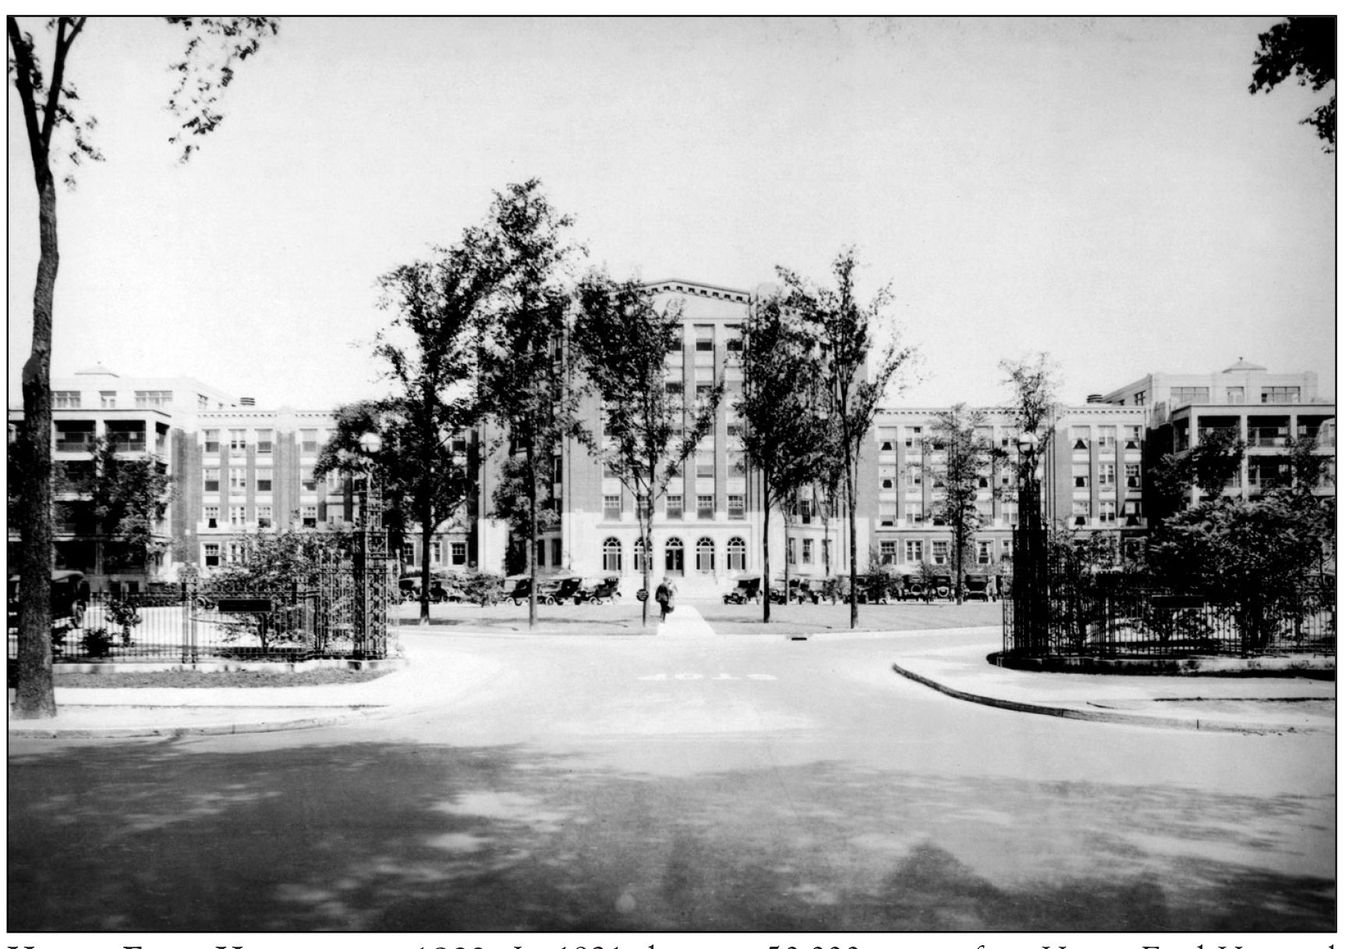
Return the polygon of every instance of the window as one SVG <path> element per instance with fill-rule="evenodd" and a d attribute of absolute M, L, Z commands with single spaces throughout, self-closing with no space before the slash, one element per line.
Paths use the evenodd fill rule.
<path fill-rule="evenodd" d="M 831 556 L 831 541 L 828 539 L 821 539 L 822 558 L 822 562 L 827 565 L 832 563 Z"/>
<path fill-rule="evenodd" d="M 802 538 L 802 551 L 801 562 L 807 564 L 813 563 L 813 539 L 807 538 Z"/>
<path fill-rule="evenodd" d="M 1139 489 L 1141 486 L 1141 466 L 1137 463 L 1125 464 L 1126 487 L 1130 489 Z"/>
<path fill-rule="evenodd" d="M 441 566 L 444 560 L 443 553 L 443 544 L 439 541 L 432 541 L 429 548 L 432 566 Z"/>
<path fill-rule="evenodd" d="M 989 565 L 993 563 L 993 540 L 978 540 L 976 543 L 976 563 L 979 565 Z"/>
<path fill-rule="evenodd" d="M 301 517 L 302 527 L 312 529 L 317 526 L 317 505 L 312 504 L 301 506 Z"/>
<path fill-rule="evenodd" d="M 897 516 L 897 499 L 893 497 L 881 498 L 879 501 L 879 519 L 882 526 L 893 526 Z"/>
<path fill-rule="evenodd" d="M 742 452 L 731 452 L 727 458 L 727 480 L 732 479 L 739 479 L 744 477 L 746 472 L 745 454 Z"/>
<path fill-rule="evenodd" d="M 203 563 L 205 567 L 216 567 L 220 565 L 220 544 L 205 544 L 203 548 Z"/>
<path fill-rule="evenodd" d="M 1145 405 L 1147 392 L 1145 391 L 1141 391 L 1134 394 L 1132 400 L 1133 404 L 1137 406 L 1141 406 Z"/>
<path fill-rule="evenodd" d="M 666 573 L 682 574 L 684 570 L 684 548 L 681 539 L 673 537 L 667 540 L 665 546 L 665 555 L 664 568 Z"/>
<path fill-rule="evenodd" d="M 220 469 L 217 467 L 205 467 L 203 470 L 203 488 L 204 492 L 212 493 L 219 492 L 220 488 Z"/>
<path fill-rule="evenodd" d="M 907 563 L 921 563 L 923 558 L 923 545 L 921 540 L 906 540 L 904 543 L 904 561 Z"/>
<path fill-rule="evenodd" d="M 244 527 L 246 520 L 246 509 L 244 505 L 232 505 L 229 507 L 230 523 L 232 527 Z"/>
<path fill-rule="evenodd" d="M 243 468 L 236 468 L 234 467 L 229 469 L 229 492 L 233 495 L 241 495 L 245 493 L 246 470 Z"/>
<path fill-rule="evenodd" d="M 409 564 L 414 562 L 415 556 L 414 546 L 413 542 L 406 542 L 402 545 L 401 552 L 401 558 L 403 563 Z"/>
<path fill-rule="evenodd" d="M 714 452 L 708 451 L 699 451 L 695 453 L 695 469 L 697 477 L 714 477 L 715 463 L 714 456 Z"/>
<path fill-rule="evenodd" d="M 699 519 L 712 519 L 714 516 L 714 496 L 707 494 L 700 494 L 696 496 L 697 515 Z"/>
<path fill-rule="evenodd" d="M 727 510 L 729 519 L 743 519 L 745 515 L 745 499 L 744 495 L 729 495 L 727 498 Z"/>
<path fill-rule="evenodd" d="M 317 438 L 318 430 L 314 429 L 304 429 L 300 431 L 301 451 L 306 454 L 312 454 L 316 453 L 318 446 Z"/>
<path fill-rule="evenodd" d="M 1115 446 L 1116 438 L 1116 430 L 1115 426 L 1098 426 L 1097 433 L 1098 447 L 1104 451 L 1113 451 Z"/>
<path fill-rule="evenodd" d="M 931 517 L 933 526 L 946 526 L 947 522 L 946 517 L 946 510 L 944 504 L 940 502 L 934 502 L 932 506 Z"/>
<path fill-rule="evenodd" d="M 903 516 L 903 523 L 913 525 L 917 525 L 923 523 L 923 506 L 921 501 L 908 501 L 904 503 Z"/>
<path fill-rule="evenodd" d="M 931 540 L 932 560 L 932 564 L 940 566 L 947 565 L 950 561 L 950 542 L 946 540 Z"/>
<path fill-rule="evenodd" d="M 538 539 L 536 542 L 536 561 L 538 566 L 546 566 L 546 548 L 544 539 Z"/>
<path fill-rule="evenodd" d="M 681 352 L 683 345 L 683 337 L 681 328 L 679 326 L 669 338 L 667 348 L 669 352 Z"/>
<path fill-rule="evenodd" d="M 602 547 L 602 569 L 606 572 L 621 573 L 622 546 L 620 541 L 614 537 L 605 538 Z"/>
<path fill-rule="evenodd" d="M 245 559 L 245 548 L 243 544 L 236 542 L 232 542 L 227 545 L 227 559 L 229 563 L 242 563 Z"/>
<path fill-rule="evenodd" d="M 880 474 L 880 486 L 882 490 L 892 490 L 895 485 L 895 469 L 893 465 L 882 465 L 879 470 Z"/>
<path fill-rule="evenodd" d="M 743 347 L 742 327 L 738 325 L 725 325 L 725 348 L 727 353 L 742 353 Z"/>
<path fill-rule="evenodd" d="M 1273 386 L 1261 388 L 1261 402 L 1265 404 L 1284 403 L 1298 403 L 1300 399 L 1300 386 Z"/>
<path fill-rule="evenodd" d="M 1074 489 L 1087 489 L 1089 486 L 1089 476 L 1086 469 L 1075 469 L 1073 476 L 1073 485 Z"/>
<path fill-rule="evenodd" d="M 256 491 L 260 493 L 272 493 L 272 469 L 257 469 Z"/>
<path fill-rule="evenodd" d="M 676 495 L 666 495 L 665 500 L 665 509 L 666 517 L 670 519 L 681 519 L 683 515 L 683 499 L 680 493 Z"/>
<path fill-rule="evenodd" d="M 1091 436 L 1091 430 L 1089 426 L 1073 426 L 1070 430 L 1071 443 L 1073 451 L 1088 450 Z"/>
<path fill-rule="evenodd" d="M 562 561 L 562 551 L 563 543 L 562 538 L 551 538 L 551 566 L 560 566 Z"/>
<path fill-rule="evenodd" d="M 801 497 L 797 505 L 801 524 L 811 524 L 814 513 L 814 506 L 811 498 Z"/>
<path fill-rule="evenodd" d="M 734 572 L 742 572 L 746 570 L 746 562 L 747 548 L 744 539 L 736 537 L 730 539 L 727 543 L 727 569 Z"/>
<path fill-rule="evenodd" d="M 336 470 L 330 470 L 325 473 L 324 481 L 326 488 L 328 494 L 338 494 L 342 486 L 343 475 Z"/>
<path fill-rule="evenodd" d="M 714 325 L 698 325 L 694 327 L 695 333 L 695 350 L 698 352 L 711 352 L 714 348 L 714 333 L 715 329 Z"/>
<path fill-rule="evenodd" d="M 117 407 L 117 395 L 116 391 L 100 391 L 100 400 L 101 408 L 109 409 Z"/>
<path fill-rule="evenodd" d="M 563 483 L 563 456 L 559 455 L 555 455 L 553 459 L 553 469 L 554 483 L 558 484 Z"/>
<path fill-rule="evenodd" d="M 787 564 L 796 564 L 796 547 L 793 539 L 787 538 L 785 546 L 785 558 Z"/>
<path fill-rule="evenodd" d="M 683 396 L 683 383 L 679 381 L 670 380 L 665 382 L 665 391 L 667 395 Z"/>
<path fill-rule="evenodd" d="M 218 505 L 205 505 L 203 509 L 203 519 L 208 529 L 214 529 L 218 527 L 218 522 L 220 514 Z"/>
<path fill-rule="evenodd" d="M 1114 501 L 1099 501 L 1098 512 L 1098 523 L 1105 525 L 1111 525 L 1115 523 L 1116 517 L 1116 506 Z"/>
<path fill-rule="evenodd" d="M 1010 562 L 1012 558 L 1013 548 L 1013 542 L 1011 538 L 1000 539 L 1000 558 Z"/>
<path fill-rule="evenodd" d="M 204 394 L 197 394 L 197 404 L 199 410 L 206 410 L 209 406 L 209 398 Z"/>
<path fill-rule="evenodd" d="M 1245 401 L 1245 387 L 1228 387 L 1226 390 L 1226 400 L 1228 404 L 1243 404 Z"/>
<path fill-rule="evenodd" d="M 731 420 L 726 423 L 727 438 L 732 439 L 742 439 L 744 435 L 744 424 L 740 421 Z M 744 473 L 740 470 L 740 477 Z"/>
<path fill-rule="evenodd" d="M 1170 393 L 1171 407 L 1173 408 L 1189 405 L 1209 402 L 1209 387 L 1170 387 Z"/>
<path fill-rule="evenodd" d="M 1103 487 L 1114 487 L 1115 483 L 1115 463 L 1098 463 L 1098 484 Z"/>
<path fill-rule="evenodd" d="M 894 565 L 897 561 L 897 542 L 893 540 L 880 541 L 880 560 L 882 565 Z"/>
<path fill-rule="evenodd" d="M 696 565 L 698 573 L 715 573 L 715 545 L 710 537 L 701 537 L 696 544 Z"/>
<path fill-rule="evenodd" d="M 316 492 L 317 482 L 316 477 L 313 469 L 311 470 L 303 470 L 301 473 L 301 488 L 303 492 L 312 493 Z"/>
<path fill-rule="evenodd" d="M 633 567 L 635 571 L 639 572 L 643 570 L 642 559 L 646 550 L 643 538 L 638 538 L 633 545 Z M 643 559 L 648 560 L 651 558 L 646 557 Z"/>
<path fill-rule="evenodd" d="M 906 449 L 920 449 L 923 444 L 923 432 L 921 426 L 915 426 L 904 428 L 904 445 Z"/>
<path fill-rule="evenodd" d="M 1142 437 L 1142 427 L 1138 425 L 1129 426 L 1126 441 L 1126 449 L 1136 449 L 1140 448 Z"/>
<path fill-rule="evenodd" d="M 259 505 L 256 509 L 256 517 L 259 529 L 271 529 L 273 525 L 273 514 L 271 505 Z"/>
<path fill-rule="evenodd" d="M 1072 502 L 1072 513 L 1073 523 L 1076 527 L 1086 525 L 1089 514 L 1090 504 L 1087 500 L 1076 500 Z"/>
<path fill-rule="evenodd" d="M 51 395 L 53 408 L 81 408 L 81 393 L 78 391 L 52 391 Z"/>
<path fill-rule="evenodd" d="M 256 431 L 256 454 L 271 454 L 273 446 L 273 433 L 271 429 L 261 429 Z"/>
<path fill-rule="evenodd" d="M 897 438 L 897 428 L 893 426 L 886 427 L 878 427 L 877 432 L 877 438 L 880 444 L 879 449 L 882 453 L 894 451 Z"/>
<path fill-rule="evenodd" d="M 620 495 L 604 495 L 603 502 L 604 519 L 611 520 L 620 520 L 621 514 L 621 499 Z"/>
<path fill-rule="evenodd" d="M 229 432 L 229 448 L 232 453 L 239 453 L 245 450 L 245 429 L 231 429 Z"/>
<path fill-rule="evenodd" d="M 205 453 L 216 453 L 220 451 L 219 435 L 219 431 L 215 429 L 206 429 L 203 433 Z"/>
<path fill-rule="evenodd" d="M 450 561 L 452 565 L 457 566 L 465 565 L 467 561 L 467 546 L 466 542 L 454 541 L 450 543 Z"/>

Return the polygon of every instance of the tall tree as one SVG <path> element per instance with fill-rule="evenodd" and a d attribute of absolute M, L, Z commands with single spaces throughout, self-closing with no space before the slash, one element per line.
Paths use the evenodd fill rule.
<path fill-rule="evenodd" d="M 56 715 L 51 672 L 49 585 L 52 553 L 50 364 L 54 294 L 59 262 L 55 174 L 65 165 L 64 182 L 73 184 L 72 169 L 84 159 L 99 160 L 103 157 L 90 136 L 97 124 L 95 116 L 79 114 L 79 94 L 67 75 L 71 47 L 87 26 L 87 17 L 59 16 L 49 22 L 49 32 L 56 33 L 50 54 L 51 78 L 45 73 L 34 37 L 11 15 L 6 24 L 10 51 L 9 72 L 21 103 L 39 205 L 39 261 L 35 280 L 31 353 L 21 372 L 25 422 L 16 448 L 21 460 L 21 582 L 15 717 L 42 718 Z M 170 143 L 181 145 L 183 137 L 209 134 L 223 119 L 217 108 L 222 93 L 233 78 L 235 65 L 257 51 L 262 38 L 277 31 L 276 20 L 260 17 L 208 18 L 171 17 L 190 34 L 182 59 L 171 66 L 181 77 L 167 104 L 181 124 Z M 188 144 L 182 156 L 185 160 L 197 145 Z"/>
<path fill-rule="evenodd" d="M 826 407 L 817 398 L 822 393 L 818 385 L 819 365 L 815 339 L 799 311 L 789 306 L 782 293 L 759 295 L 752 301 L 742 333 L 741 364 L 743 389 L 735 410 L 743 422 L 743 438 L 749 466 L 758 471 L 762 510 L 763 622 L 770 621 L 770 570 L 769 525 L 774 505 L 782 510 L 788 530 L 801 487 L 813 484 L 823 468 L 823 461 L 831 446 L 825 436 L 830 429 Z M 789 558 L 789 547 L 783 543 L 784 557 Z"/>
<path fill-rule="evenodd" d="M 151 457 L 122 458 L 116 444 L 106 439 L 94 443 L 92 463 L 74 466 L 64 465 L 57 475 L 57 489 L 77 493 L 82 499 L 73 503 L 89 509 L 91 524 L 103 549 L 104 558 L 112 562 L 147 563 L 152 556 L 165 550 L 167 546 L 158 529 L 169 503 L 172 480 L 162 463 Z"/>
<path fill-rule="evenodd" d="M 532 549 L 539 532 L 540 503 L 538 485 L 564 438 L 578 431 L 575 411 L 579 395 L 570 384 L 567 333 L 570 292 L 566 284 L 568 267 L 579 250 L 565 235 L 573 220 L 552 208 L 536 178 L 496 193 L 483 234 L 487 254 L 492 255 L 499 278 L 480 327 L 477 345 L 479 401 L 509 434 L 509 455 L 521 450 L 526 470 L 539 475 L 522 478 L 526 496 L 529 588 L 529 627 L 536 624 L 536 559 Z"/>
<path fill-rule="evenodd" d="M 421 548 L 420 623 L 428 624 L 432 541 L 437 529 L 464 506 L 470 482 L 467 454 L 456 451 L 455 440 L 478 421 L 473 384 L 478 323 L 498 276 L 474 231 L 464 243 L 443 249 L 437 261 L 419 261 L 396 268 L 381 278 L 382 307 L 395 315 L 379 336 L 375 352 L 385 378 L 394 385 L 393 393 L 354 412 L 342 412 L 330 444 L 318 459 L 317 473 L 334 468 L 350 469 L 361 460 L 356 440 L 363 434 L 348 422 L 368 423 L 384 439 L 379 466 L 389 493 L 396 499 L 405 520 L 418 526 Z"/>
<path fill-rule="evenodd" d="M 970 543 L 981 524 L 981 515 L 977 503 L 981 475 L 992 471 L 996 458 L 993 446 L 980 436 L 979 429 L 985 419 L 982 412 L 968 409 L 961 403 L 934 418 L 932 426 L 932 448 L 936 456 L 932 465 L 933 483 L 944 487 L 944 494 L 939 503 L 944 520 L 951 532 L 952 546 L 951 557 L 955 583 L 953 589 L 957 600 L 964 599 L 963 571 Z"/>
<path fill-rule="evenodd" d="M 577 355 L 588 387 L 601 403 L 603 430 L 600 438 L 588 437 L 590 448 L 617 477 L 635 501 L 643 550 L 642 565 L 644 589 L 649 592 L 652 564 L 654 511 L 659 497 L 712 428 L 724 385 L 715 385 L 707 395 L 689 404 L 683 392 L 669 392 L 666 383 L 666 356 L 681 331 L 681 309 L 675 304 L 660 311 L 637 281 L 615 282 L 596 272 L 582 280 L 579 290 L 580 311 L 572 332 L 572 351 Z M 648 597 L 641 600 L 642 626 L 648 622 Z"/>
<path fill-rule="evenodd" d="M 1245 447 L 1236 428 L 1208 432 L 1199 437 L 1196 445 L 1181 453 L 1166 451 L 1158 455 L 1147 471 L 1147 497 L 1152 517 L 1158 518 L 1184 509 L 1192 504 L 1192 487 L 1199 488 L 1201 500 L 1213 500 L 1221 497 L 1225 489 L 1239 474 Z"/>
<path fill-rule="evenodd" d="M 872 349 L 882 310 L 892 299 L 888 288 L 881 288 L 865 305 L 856 299 L 856 250 L 851 248 L 840 253 L 833 263 L 834 285 L 828 288 L 816 287 L 784 267 L 777 270 L 788 289 L 785 305 L 797 313 L 815 340 L 838 463 L 842 469 L 848 521 L 850 627 L 856 627 L 858 617 L 857 588 L 856 498 L 858 491 L 861 447 L 880 404 L 915 351 L 893 341 Z"/>
<path fill-rule="evenodd" d="M 1252 95 L 1260 91 L 1267 93 L 1293 75 L 1300 86 L 1311 86 L 1317 93 L 1336 80 L 1336 17 L 1330 16 L 1289 17 L 1259 36 L 1259 47 L 1255 52 L 1253 78 L 1248 90 Z M 1336 94 L 1335 89 L 1328 102 L 1317 107 L 1314 112 L 1299 123 L 1313 125 L 1326 153 L 1334 153 L 1336 141 Z"/>

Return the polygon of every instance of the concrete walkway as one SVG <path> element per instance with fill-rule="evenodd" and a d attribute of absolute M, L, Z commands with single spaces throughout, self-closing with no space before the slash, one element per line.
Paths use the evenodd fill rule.
<path fill-rule="evenodd" d="M 657 625 L 657 635 L 667 638 L 680 637 L 715 637 L 715 631 L 702 617 L 695 606 L 684 604 L 675 606 L 674 611 L 662 622 Z"/>

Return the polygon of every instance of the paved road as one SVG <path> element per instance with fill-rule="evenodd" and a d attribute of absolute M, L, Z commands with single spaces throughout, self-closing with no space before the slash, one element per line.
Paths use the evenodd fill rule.
<path fill-rule="evenodd" d="M 1049 719 L 956 702 L 893 674 L 901 636 L 821 636 L 804 643 L 769 637 L 536 637 L 407 631 L 456 669 L 459 655 L 500 663 L 498 674 L 444 704 L 400 717 L 312 732 L 117 742 L 10 742 L 9 929 L 220 930 L 1008 930 L 1315 930 L 1335 927 L 1335 762 L 1331 736 L 1203 734 Z M 908 633 L 912 644 L 953 642 L 969 633 Z"/>

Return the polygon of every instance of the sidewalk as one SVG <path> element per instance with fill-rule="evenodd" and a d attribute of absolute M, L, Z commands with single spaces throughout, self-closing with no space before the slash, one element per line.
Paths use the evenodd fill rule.
<path fill-rule="evenodd" d="M 951 697 L 1001 709 L 1089 721 L 1196 730 L 1268 733 L 1335 731 L 1336 682 L 1294 677 L 1237 677 L 1145 675 L 1102 675 L 1014 670 L 991 665 L 986 658 L 994 646 L 984 644 L 934 650 L 898 660 L 893 667 L 900 675 Z"/>
<path fill-rule="evenodd" d="M 54 688 L 59 715 L 54 719 L 32 721 L 9 719 L 9 738 L 118 738 L 152 736 L 212 735 L 323 727 L 356 718 L 402 713 L 445 702 L 478 686 L 500 670 L 497 662 L 458 656 L 458 674 L 452 678 L 437 661 L 421 661 L 422 646 L 414 636 L 402 638 L 406 660 L 391 674 L 361 683 L 294 687 L 161 689 L 152 688 Z"/>

